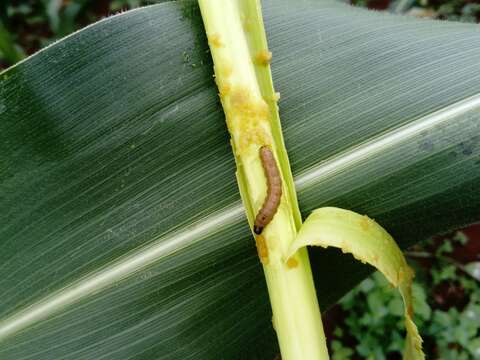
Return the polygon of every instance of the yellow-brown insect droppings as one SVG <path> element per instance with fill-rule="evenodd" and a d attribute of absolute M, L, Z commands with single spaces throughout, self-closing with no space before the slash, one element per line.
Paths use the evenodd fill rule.
<path fill-rule="evenodd" d="M 227 78 L 232 74 L 233 70 L 232 64 L 228 61 L 226 60 L 222 62 L 222 64 L 214 68 L 216 73 L 218 69 L 218 77 L 222 80 L 226 79 Z"/>
<path fill-rule="evenodd" d="M 219 94 L 221 98 L 222 98 L 229 94 L 231 87 L 229 83 L 227 82 L 223 82 L 225 83 L 217 84 L 217 86 L 219 90 Z"/>
<path fill-rule="evenodd" d="M 250 103 L 249 101 L 250 95 L 247 89 L 240 87 L 236 87 L 232 93 L 231 98 L 231 100 L 232 104 L 236 111 L 243 112 L 248 111 L 248 110 Z"/>
<path fill-rule="evenodd" d="M 291 269 L 294 268 L 298 266 L 298 262 L 294 257 L 290 257 L 287 261 L 287 267 Z"/>
<path fill-rule="evenodd" d="M 272 53 L 269 51 L 264 49 L 258 52 L 255 57 L 255 61 L 260 65 L 269 65 L 271 61 L 272 57 Z"/>
<path fill-rule="evenodd" d="M 261 145 L 270 143 L 271 141 L 265 130 L 265 124 L 268 123 L 269 109 L 267 103 L 261 98 L 255 97 L 247 88 L 241 87 L 232 87 L 229 92 L 229 101 L 233 116 L 231 118 L 233 132 L 243 134 L 238 140 L 238 153 L 241 154 L 248 150 L 249 146 L 253 144 Z M 227 114 L 227 122 L 229 121 Z"/>
<path fill-rule="evenodd" d="M 219 34 L 215 33 L 214 34 L 208 35 L 208 41 L 210 45 L 214 47 L 219 48 L 224 46 L 222 42 Z"/>
<path fill-rule="evenodd" d="M 268 264 L 268 248 L 265 240 L 263 236 L 259 235 L 255 237 L 257 252 L 261 262 L 265 265 Z"/>

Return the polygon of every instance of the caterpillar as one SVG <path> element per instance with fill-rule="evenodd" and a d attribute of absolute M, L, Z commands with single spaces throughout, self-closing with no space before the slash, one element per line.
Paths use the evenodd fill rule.
<path fill-rule="evenodd" d="M 277 211 L 279 206 L 282 194 L 282 186 L 281 177 L 272 150 L 267 146 L 262 146 L 259 151 L 259 154 L 267 181 L 267 195 L 261 208 L 256 216 L 254 223 L 254 233 L 258 235 L 262 233 L 264 227 L 270 223 Z"/>

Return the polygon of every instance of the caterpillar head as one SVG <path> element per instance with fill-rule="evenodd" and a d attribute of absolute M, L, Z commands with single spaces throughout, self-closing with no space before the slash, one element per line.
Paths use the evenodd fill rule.
<path fill-rule="evenodd" d="M 254 228 L 254 233 L 258 235 L 260 235 L 261 234 L 263 230 L 263 226 L 259 226 L 255 225 Z"/>

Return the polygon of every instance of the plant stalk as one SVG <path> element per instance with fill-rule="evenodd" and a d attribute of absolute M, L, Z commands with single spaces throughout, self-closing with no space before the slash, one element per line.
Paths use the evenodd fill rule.
<path fill-rule="evenodd" d="M 254 235 L 266 278 L 273 316 L 273 320 L 283 360 L 328 359 L 328 355 L 318 302 L 306 249 L 301 249 L 291 258 L 287 260 L 287 251 L 294 240 L 301 225 L 301 219 L 292 176 L 282 136 L 277 104 L 278 96 L 273 89 L 269 65 L 271 54 L 268 50 L 259 1 L 253 0 L 199 0 L 200 7 L 214 63 L 215 77 L 231 138 L 231 143 L 237 166 L 237 178 L 242 199 L 251 229 L 257 213 L 263 204 L 267 191 L 266 179 L 259 155 L 260 146 L 269 146 L 275 157 L 282 177 L 282 196 L 279 208 L 272 221 L 265 228 L 261 235 Z"/>

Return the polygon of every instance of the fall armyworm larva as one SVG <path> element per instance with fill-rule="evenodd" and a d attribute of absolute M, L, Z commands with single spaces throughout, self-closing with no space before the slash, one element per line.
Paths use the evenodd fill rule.
<path fill-rule="evenodd" d="M 258 235 L 262 232 L 265 226 L 268 225 L 273 218 L 279 206 L 282 194 L 282 186 L 281 177 L 272 150 L 267 146 L 262 146 L 259 151 L 260 157 L 264 170 L 267 181 L 267 195 L 265 200 L 255 219 L 254 226 L 254 233 Z"/>

